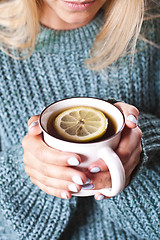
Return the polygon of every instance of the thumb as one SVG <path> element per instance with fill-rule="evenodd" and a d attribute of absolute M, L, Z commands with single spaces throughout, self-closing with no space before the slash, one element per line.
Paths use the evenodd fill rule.
<path fill-rule="evenodd" d="M 127 127 L 132 128 L 133 128 L 137 127 L 138 121 L 138 116 L 135 115 L 131 113 L 126 117 L 126 121 L 125 122 Z"/>
<path fill-rule="evenodd" d="M 139 112 L 137 108 L 132 105 L 124 103 L 119 102 L 114 105 L 116 106 L 123 112 L 125 119 L 125 123 L 128 128 L 136 128 L 138 124 L 138 122 Z"/>
<path fill-rule="evenodd" d="M 37 135 L 41 134 L 42 131 L 40 127 L 39 126 L 39 115 L 35 115 L 31 117 L 28 122 L 28 126 L 29 134 L 32 135 Z"/>

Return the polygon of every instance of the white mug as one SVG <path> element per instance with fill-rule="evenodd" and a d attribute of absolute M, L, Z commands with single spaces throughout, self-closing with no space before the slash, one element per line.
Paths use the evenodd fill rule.
<path fill-rule="evenodd" d="M 111 177 L 112 187 L 104 189 L 96 190 L 86 190 L 82 189 L 79 193 L 72 193 L 72 195 L 79 196 L 89 196 L 94 195 L 96 191 L 97 191 L 108 197 L 114 196 L 120 193 L 124 189 L 125 183 L 125 174 L 123 166 L 120 159 L 114 151 L 114 149 L 118 146 L 123 128 L 124 128 L 124 116 L 122 112 L 116 107 L 107 101 L 95 98 L 79 97 L 75 98 L 64 99 L 53 103 L 45 108 L 42 112 L 40 116 L 39 122 L 43 133 L 44 140 L 49 146 L 62 151 L 73 152 L 79 154 L 81 158 L 82 162 L 78 167 L 84 171 L 84 167 L 87 169 L 90 164 L 100 159 L 103 159 L 108 167 Z M 59 113 L 66 109 L 78 106 L 88 106 L 93 107 L 105 113 L 110 116 L 114 121 L 116 125 L 116 133 L 110 137 L 104 140 L 90 143 L 80 143 L 70 142 L 66 140 L 62 140 L 53 136 L 49 135 L 47 128 L 47 124 L 48 120 L 53 113 Z"/>

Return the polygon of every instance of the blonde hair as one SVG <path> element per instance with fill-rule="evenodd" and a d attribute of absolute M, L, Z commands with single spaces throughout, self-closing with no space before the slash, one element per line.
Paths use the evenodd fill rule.
<path fill-rule="evenodd" d="M 102 68 L 108 66 L 118 59 L 121 54 L 126 50 L 132 40 L 132 44 L 130 44 L 131 49 L 130 49 L 133 53 L 140 31 L 143 20 L 144 12 L 144 0 L 108 0 L 105 6 L 105 14 L 106 22 L 103 27 L 96 39 L 94 44 L 92 48 L 91 54 L 92 58 L 89 60 L 87 60 L 87 63 L 92 66 L 96 69 Z M 96 62 L 100 63 L 97 66 Z"/>
<path fill-rule="evenodd" d="M 39 26 L 38 14 L 37 9 L 37 5 L 35 0 L 0 0 L 0 46 L 1 50 L 6 51 L 8 51 L 12 49 L 27 50 L 31 53 L 34 49 L 35 44 L 37 37 Z"/>
<path fill-rule="evenodd" d="M 105 13 L 106 22 L 97 37 L 91 51 L 91 58 L 86 61 L 87 65 L 96 70 L 101 69 L 108 66 L 114 62 L 129 46 L 133 53 L 136 43 L 141 27 L 143 21 L 145 5 L 145 0 L 107 0 L 107 1 L 103 8 Z M 38 6 L 41 0 L 0 0 L 0 43 L 1 50 L 5 51 L 11 49 L 27 50 L 31 54 L 34 49 L 36 41 L 39 28 L 38 10 Z"/>

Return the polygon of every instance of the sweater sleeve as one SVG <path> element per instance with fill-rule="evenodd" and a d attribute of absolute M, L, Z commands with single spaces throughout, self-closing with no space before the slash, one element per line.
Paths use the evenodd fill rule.
<path fill-rule="evenodd" d="M 159 207 L 160 200 L 159 196 L 160 186 L 160 167 L 159 163 L 160 155 L 160 119 L 156 116 L 152 114 L 148 114 L 140 111 L 139 121 L 139 125 L 143 133 L 142 141 L 143 151 L 141 156 L 141 160 L 139 165 L 133 174 L 133 177 L 130 184 L 119 195 L 112 198 L 108 200 L 108 202 L 103 201 L 102 205 L 102 209 L 108 208 L 111 217 L 118 219 L 116 224 L 122 229 L 125 229 L 126 232 L 131 235 L 138 239 L 151 239 L 158 240 L 160 239 L 159 224 L 160 223 L 159 212 L 160 208 Z M 106 213 L 108 217 L 109 213 Z"/>
<path fill-rule="evenodd" d="M 134 72 L 141 71 L 140 77 L 137 82 L 133 72 L 133 90 L 134 90 L 132 102 L 139 110 L 140 112 L 138 123 L 139 126 L 142 131 L 142 145 L 143 151 L 141 156 L 141 160 L 138 168 L 142 170 L 146 166 L 147 162 L 151 162 L 154 164 L 155 158 L 154 160 L 154 155 L 160 152 L 160 48 L 156 46 L 160 46 L 160 33 L 159 29 L 160 23 L 160 19 L 155 19 L 148 21 L 144 24 L 144 29 L 146 32 L 147 39 L 149 39 L 153 44 L 148 44 L 143 41 L 139 41 L 137 48 L 137 54 L 135 54 L 135 61 L 139 62 L 138 68 L 135 63 Z M 142 90 L 139 92 L 140 84 Z M 146 71 L 145 75 L 142 74 Z M 144 67 L 147 66 L 147 68 Z"/>
<path fill-rule="evenodd" d="M 159 226 L 160 221 L 159 216 L 159 198 L 160 176 L 159 178 L 160 168 L 158 163 L 159 157 L 160 159 L 160 154 L 155 154 L 154 157 L 157 161 L 154 161 L 154 164 L 150 162 L 131 183 L 121 194 L 110 199 L 101 201 L 100 205 L 103 210 L 104 216 L 104 220 L 106 215 L 110 219 L 111 223 L 116 218 L 116 224 L 119 229 L 125 230 L 126 234 L 131 236 L 135 239 L 151 239 L 158 240 L 160 239 Z"/>
<path fill-rule="evenodd" d="M 160 240 L 160 231 L 159 233 L 160 225 L 160 205 L 159 207 L 160 200 L 159 196 L 160 188 L 160 168 L 159 164 L 160 154 L 160 74 L 160 70 L 159 66 L 160 58 L 156 61 L 154 75 L 148 75 L 151 77 L 155 76 L 156 81 L 153 83 L 150 78 L 150 86 L 148 88 L 144 86 L 145 90 L 144 91 L 143 99 L 144 105 L 138 109 L 140 109 L 139 121 L 138 125 L 142 131 L 142 146 L 143 150 L 141 156 L 140 162 L 133 174 L 131 182 L 119 195 L 109 199 L 97 202 L 100 206 L 103 212 L 104 224 L 107 230 L 109 220 L 114 226 L 118 226 L 116 231 L 122 231 L 126 235 L 125 239 L 129 238 L 126 236 L 133 236 L 130 238 L 144 240 L 149 239 Z M 134 98 L 137 99 L 138 95 Z M 154 91 L 150 90 L 154 89 Z"/>
<path fill-rule="evenodd" d="M 104 220 L 105 216 L 109 217 L 111 222 L 116 218 L 116 224 L 118 227 L 118 229 L 125 229 L 126 234 L 131 236 L 136 239 L 149 239 L 160 240 L 160 231 L 159 233 L 160 225 L 160 219 L 159 215 L 160 211 L 159 205 L 160 201 L 159 195 L 160 187 L 160 167 L 159 163 L 160 155 L 160 119 L 156 116 L 152 114 L 148 114 L 140 111 L 139 121 L 139 125 L 142 130 L 143 134 L 142 140 L 143 150 L 140 163 L 133 175 L 131 182 L 119 195 L 114 197 L 110 199 L 99 202 L 104 214 Z"/>
<path fill-rule="evenodd" d="M 141 160 L 139 165 L 138 168 L 142 169 L 147 163 L 151 161 L 154 165 L 155 158 L 154 160 L 154 156 L 156 153 L 160 153 L 160 118 L 159 118 L 156 116 L 151 114 L 143 113 L 141 111 L 139 118 L 139 127 L 141 128 L 142 132 L 142 144 L 143 152 L 142 150 Z"/>
<path fill-rule="evenodd" d="M 76 206 L 76 198 L 72 198 L 71 200 L 64 200 L 48 195 L 42 191 L 35 185 L 31 182 L 24 170 L 24 165 L 22 159 L 23 153 L 23 149 L 21 144 L 12 147 L 4 152 L 0 152 L 0 204 L 2 212 L 5 218 L 10 222 L 14 229 L 17 233 L 20 239 L 32 239 L 36 240 L 45 239 L 58 239 L 61 234 L 64 230 Z"/>

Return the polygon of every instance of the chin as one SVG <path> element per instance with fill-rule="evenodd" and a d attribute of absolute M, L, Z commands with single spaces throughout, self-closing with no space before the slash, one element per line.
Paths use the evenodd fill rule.
<path fill-rule="evenodd" d="M 75 27 L 81 27 L 89 23 L 90 21 L 91 23 L 91 20 L 95 17 L 93 16 L 94 17 L 88 16 L 84 16 L 86 17 L 79 15 L 81 16 L 73 16 L 69 18 L 64 19 L 64 21 L 71 25 L 75 25 Z"/>

